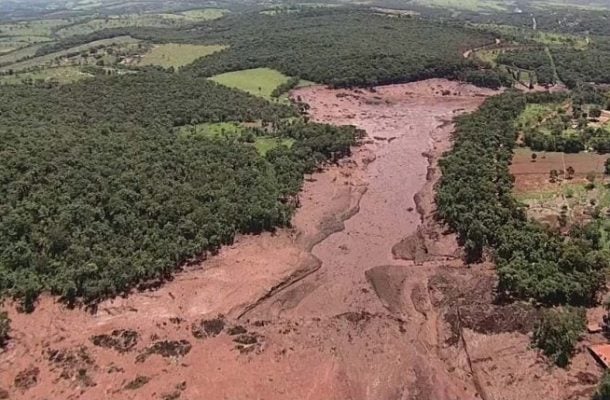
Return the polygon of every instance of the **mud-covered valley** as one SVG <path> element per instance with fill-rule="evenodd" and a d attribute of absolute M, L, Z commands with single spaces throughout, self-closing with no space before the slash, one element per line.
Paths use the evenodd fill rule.
<path fill-rule="evenodd" d="M 454 118 L 477 108 L 493 91 L 446 80 L 436 79 L 412 83 L 379 87 L 369 90 L 334 90 L 319 86 L 297 89 L 291 96 L 309 105 L 309 117 L 318 122 L 355 125 L 368 133 L 351 156 L 308 177 L 291 228 L 254 236 L 243 236 L 208 260 L 188 267 L 165 285 L 99 304 L 95 313 L 79 309 L 71 310 L 45 296 L 32 314 L 22 314 L 10 307 L 14 337 L 0 361 L 0 387 L 10 399 L 292 399 L 357 400 L 430 399 L 582 399 L 589 397 L 601 371 L 585 353 L 577 355 L 568 370 L 551 369 L 529 346 L 528 335 L 537 311 L 525 304 L 494 305 L 495 278 L 492 264 L 465 266 L 455 237 L 434 219 L 434 186 L 440 175 L 435 165 L 444 152 L 450 149 Z"/>

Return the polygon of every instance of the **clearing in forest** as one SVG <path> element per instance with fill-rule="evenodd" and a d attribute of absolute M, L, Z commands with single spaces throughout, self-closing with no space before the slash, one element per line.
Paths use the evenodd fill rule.
<path fill-rule="evenodd" d="M 182 136 L 201 136 L 209 138 L 218 138 L 225 137 L 228 139 L 234 139 L 246 143 L 252 144 L 260 155 L 264 157 L 267 152 L 279 146 L 291 147 L 294 143 L 294 139 L 269 136 L 259 121 L 256 123 L 241 123 L 233 122 L 211 123 L 205 123 L 194 125 L 188 125 L 180 128 L 179 133 Z"/>
<path fill-rule="evenodd" d="M 181 44 L 165 44 L 154 46 L 151 51 L 145 54 L 140 61 L 139 65 L 158 65 L 167 68 L 172 67 L 177 68 L 191 63 L 196 60 L 227 48 L 227 46 L 219 45 L 203 45 Z"/>
<path fill-rule="evenodd" d="M 288 82 L 290 78 L 287 76 L 275 70 L 268 68 L 258 68 L 225 73 L 213 76 L 211 79 L 220 84 L 233 88 L 244 91 L 256 96 L 262 97 L 269 100 L 272 98 L 272 92 L 279 86 Z"/>

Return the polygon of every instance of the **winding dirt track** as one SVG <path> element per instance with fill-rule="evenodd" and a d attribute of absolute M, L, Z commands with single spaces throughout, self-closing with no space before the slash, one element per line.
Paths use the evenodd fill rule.
<path fill-rule="evenodd" d="M 452 341 L 439 308 L 444 301 L 443 288 L 450 286 L 440 272 L 465 271 L 449 256 L 457 250 L 453 237 L 439 235 L 430 242 L 433 206 L 433 185 L 437 178 L 436 159 L 450 146 L 451 120 L 458 114 L 475 110 L 493 92 L 446 80 L 433 80 L 381 87 L 371 91 L 330 90 L 319 86 L 301 89 L 292 94 L 310 105 L 313 120 L 337 124 L 352 124 L 366 130 L 369 136 L 350 158 L 308 178 L 301 196 L 302 206 L 294 217 L 293 229 L 239 238 L 235 244 L 222 250 L 218 256 L 186 270 L 159 289 L 103 303 L 94 316 L 81 310 L 68 310 L 45 297 L 32 315 L 19 314 L 9 306 L 15 335 L 7 351 L 0 356 L 0 386 L 15 399 L 292 399 L 296 400 L 493 399 L 487 394 L 497 389 L 505 399 L 514 398 L 502 392 L 509 384 L 481 383 L 463 346 Z M 410 248 L 411 239 L 417 232 L 426 250 L 426 263 L 394 259 Z M 496 364 L 490 364 L 484 375 L 489 379 Z M 107 335 L 104 341 L 93 342 L 93 335 Z"/>

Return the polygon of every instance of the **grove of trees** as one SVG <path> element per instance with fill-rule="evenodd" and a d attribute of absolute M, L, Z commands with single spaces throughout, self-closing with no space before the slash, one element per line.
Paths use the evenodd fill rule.
<path fill-rule="evenodd" d="M 70 85 L 42 87 L 6 86 L 0 94 L 0 230 L 0 294 L 20 297 L 26 309 L 31 309 L 40 291 L 48 291 L 72 302 L 79 300 L 92 301 L 124 292 L 140 282 L 166 277 L 184 262 L 217 250 L 223 244 L 231 243 L 236 232 L 259 232 L 289 223 L 294 202 L 286 201 L 299 191 L 304 172 L 311 171 L 322 161 L 347 155 L 360 134 L 353 128 L 301 123 L 285 124 L 278 128 L 277 135 L 296 139 L 293 147 L 279 147 L 262 158 L 250 144 L 234 140 L 178 135 L 174 127 L 188 123 L 235 121 L 278 121 L 296 114 L 291 107 L 277 105 L 190 75 L 148 71 L 137 74 L 93 79 Z"/>
<path fill-rule="evenodd" d="M 438 215 L 448 223 L 459 235 L 470 261 L 482 259 L 484 250 L 489 249 L 497 265 L 500 295 L 523 299 L 533 299 L 544 304 L 560 304 L 565 303 L 579 305 L 592 303 L 598 291 L 604 284 L 604 270 L 608 265 L 608 260 L 598 242 L 589 239 L 586 235 L 568 240 L 537 223 L 527 219 L 525 212 L 512 195 L 513 177 L 508 173 L 516 138 L 514 120 L 525 107 L 526 99 L 524 95 L 513 92 L 508 93 L 488 99 L 478 111 L 458 119 L 454 149 L 440 161 L 442 176 L 437 193 Z"/>

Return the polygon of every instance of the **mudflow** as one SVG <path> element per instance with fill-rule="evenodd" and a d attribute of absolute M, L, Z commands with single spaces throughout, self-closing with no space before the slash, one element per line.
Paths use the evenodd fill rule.
<path fill-rule="evenodd" d="M 352 156 L 307 178 L 292 228 L 255 236 L 242 236 L 218 255 L 178 273 L 174 280 L 152 289 L 102 303 L 94 314 L 81 309 L 71 310 L 45 296 L 32 315 L 21 314 L 8 304 L 13 324 L 13 340 L 0 359 L 0 392 L 14 399 L 267 399 L 297 400 L 472 399 L 562 399 L 588 395 L 599 372 L 583 357 L 575 359 L 573 372 L 551 372 L 528 347 L 526 334 L 534 312 L 526 307 L 492 305 L 494 276 L 490 266 L 464 267 L 454 237 L 434 220 L 433 186 L 439 177 L 436 161 L 451 146 L 452 120 L 460 114 L 473 111 L 493 92 L 446 80 L 432 80 L 365 90 L 333 90 L 318 86 L 296 90 L 292 96 L 310 105 L 309 116 L 317 122 L 355 125 L 368 133 L 362 144 L 354 149 Z"/>

